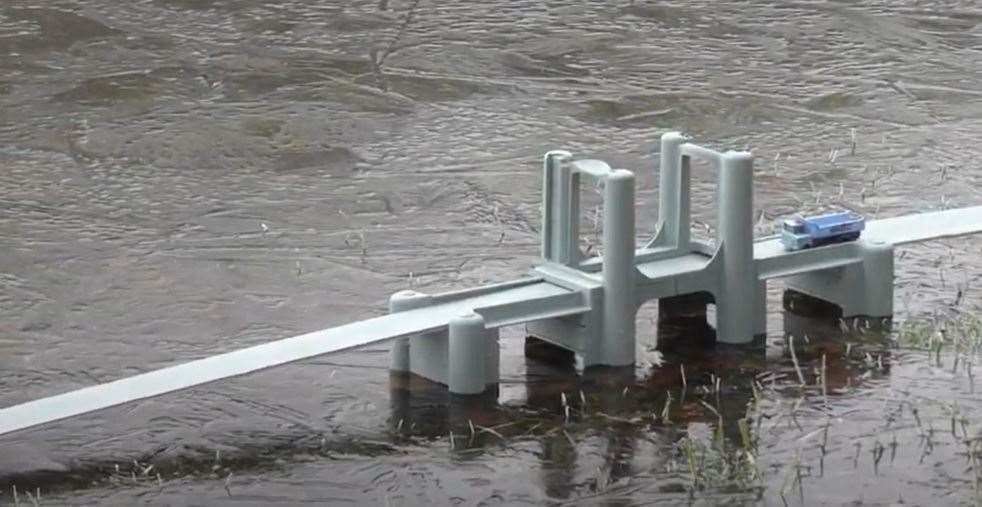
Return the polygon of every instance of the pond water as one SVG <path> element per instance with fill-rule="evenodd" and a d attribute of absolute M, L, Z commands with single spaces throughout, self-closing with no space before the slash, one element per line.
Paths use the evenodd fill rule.
<path fill-rule="evenodd" d="M 756 203 L 763 230 L 782 216 L 839 205 L 879 218 L 981 203 L 982 10 L 972 1 L 659 2 L 143 0 L 4 0 L 0 16 L 0 407 L 382 313 L 390 293 L 410 287 L 431 292 L 515 278 L 538 257 L 541 154 L 557 147 L 637 171 L 639 228 L 650 234 L 657 209 L 657 139 L 663 131 L 680 130 L 715 148 L 751 148 L 757 158 Z M 525 358 L 521 329 L 503 334 L 502 382 L 497 399 L 459 401 L 417 379 L 389 378 L 387 345 L 317 359 L 0 437 L 0 503 L 155 505 L 436 504 L 573 504 L 958 505 L 979 501 L 979 397 L 972 372 L 979 327 L 969 317 L 979 309 L 982 237 L 905 248 L 898 255 L 895 333 L 881 332 L 877 323 L 842 322 L 771 285 L 767 351 L 695 350 L 679 347 L 657 354 L 654 308 L 640 313 L 641 361 L 636 369 L 576 373 L 565 366 Z M 713 227 L 715 175 L 693 166 L 694 220 L 707 231 Z M 662 343 L 698 343 L 706 326 L 662 330 Z M 904 323 L 932 319 L 928 330 Z"/>

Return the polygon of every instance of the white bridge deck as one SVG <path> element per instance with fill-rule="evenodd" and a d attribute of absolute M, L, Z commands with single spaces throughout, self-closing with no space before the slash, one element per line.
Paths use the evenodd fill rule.
<path fill-rule="evenodd" d="M 563 311 L 575 313 L 583 310 L 577 293 L 551 284 L 531 279 L 527 281 L 482 288 L 479 295 L 426 307 L 373 318 L 210 357 L 18 405 L 0 410 L 0 435 L 142 399 L 148 398 L 327 354 L 358 347 L 404 335 L 436 330 L 446 326 L 451 318 L 474 311 L 488 314 L 488 326 L 501 326 L 509 323 L 494 321 L 494 308 L 518 303 L 531 313 L 527 318 L 534 318 L 544 311 L 548 317 L 564 315 Z"/>

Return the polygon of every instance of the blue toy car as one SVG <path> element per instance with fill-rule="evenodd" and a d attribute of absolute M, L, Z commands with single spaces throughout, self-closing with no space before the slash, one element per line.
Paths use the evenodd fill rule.
<path fill-rule="evenodd" d="M 835 243 L 857 240 L 865 226 L 865 218 L 855 212 L 844 211 L 809 217 L 784 220 L 780 239 L 787 250 L 794 251 Z"/>

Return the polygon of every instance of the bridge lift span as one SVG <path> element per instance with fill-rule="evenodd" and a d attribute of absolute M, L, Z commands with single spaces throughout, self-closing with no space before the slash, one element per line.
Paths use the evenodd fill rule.
<path fill-rule="evenodd" d="M 635 363 L 636 310 L 646 301 L 702 292 L 712 293 L 716 304 L 718 341 L 744 345 L 766 332 L 766 284 L 769 279 L 784 278 L 787 287 L 841 306 L 844 316 L 890 317 L 893 312 L 894 246 L 982 232 L 982 206 L 870 221 L 860 240 L 791 252 L 785 250 L 777 238 L 753 239 L 753 156 L 747 152 L 717 152 L 691 143 L 682 134 L 672 132 L 662 135 L 658 225 L 655 237 L 640 248 L 635 243 L 635 174 L 597 160 L 577 160 L 564 151 L 546 153 L 543 174 L 542 260 L 527 277 L 515 281 L 433 295 L 404 290 L 391 296 L 388 315 L 284 339 L 0 409 L 0 435 L 115 406 L 393 338 L 391 369 L 413 373 L 445 385 L 456 394 L 479 394 L 498 383 L 498 328 L 524 323 L 528 334 L 577 353 L 582 368 L 595 365 L 623 366 Z M 706 160 L 717 170 L 718 225 L 714 242 L 691 239 L 690 170 L 692 158 Z M 580 183 L 583 178 L 592 178 L 604 187 L 602 256 L 589 258 L 579 249 Z"/>

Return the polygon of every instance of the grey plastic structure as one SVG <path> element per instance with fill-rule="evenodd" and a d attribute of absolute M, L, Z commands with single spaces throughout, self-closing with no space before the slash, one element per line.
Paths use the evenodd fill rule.
<path fill-rule="evenodd" d="M 845 316 L 889 317 L 893 309 L 893 249 L 895 245 L 982 232 L 982 206 L 871 221 L 858 241 L 788 252 L 777 238 L 753 239 L 753 156 L 746 152 L 718 152 L 691 143 L 682 134 L 672 132 L 661 137 L 659 224 L 654 238 L 640 247 L 636 244 L 634 174 L 597 160 L 578 160 L 565 151 L 546 153 L 543 170 L 543 198 L 542 259 L 528 277 L 515 281 L 435 295 L 404 291 L 391 296 L 389 315 L 288 338 L 38 400 L 0 410 L 0 435 L 110 407 L 268 368 L 394 338 L 390 367 L 395 371 L 410 372 L 448 386 L 454 394 L 479 394 L 497 385 L 499 377 L 499 328 L 525 324 L 527 333 L 574 352 L 581 366 L 634 364 L 636 354 L 635 323 L 637 309 L 646 301 L 670 302 L 677 296 L 706 292 L 712 294 L 717 310 L 717 338 L 722 343 L 745 344 L 766 332 L 766 282 L 783 277 L 787 287 L 839 305 Z M 718 225 L 714 241 L 701 241 L 691 238 L 691 159 L 707 160 L 717 173 Z M 589 258 L 579 249 L 580 185 L 584 177 L 604 186 L 602 256 Z"/>
<path fill-rule="evenodd" d="M 532 270 L 535 277 L 577 295 L 559 316 L 543 311 L 526 324 L 526 333 L 577 353 L 582 368 L 597 365 L 621 366 L 635 363 L 635 333 L 636 311 L 646 301 L 702 292 L 711 293 L 716 305 L 718 340 L 725 343 L 745 344 L 766 332 L 766 279 L 788 276 L 788 287 L 841 305 L 846 315 L 888 316 L 892 314 L 893 252 L 877 239 L 798 252 L 785 252 L 776 239 L 754 243 L 753 233 L 753 158 L 749 152 L 721 152 L 690 144 L 680 133 L 667 133 L 661 140 L 660 206 L 657 233 L 649 243 L 638 249 L 635 243 L 634 176 L 627 170 L 614 170 L 599 160 L 575 160 L 570 153 L 556 150 L 545 155 L 543 174 L 542 262 Z M 393 350 L 392 370 L 410 372 L 446 385 L 455 393 L 475 393 L 477 382 L 453 374 L 458 371 L 470 376 L 478 371 L 453 368 L 454 353 L 448 356 L 447 350 L 460 350 L 454 328 L 449 326 L 449 347 L 445 331 L 400 340 Z M 718 173 L 718 227 L 715 242 L 702 242 L 691 239 L 691 159 L 707 160 Z M 589 259 L 580 249 L 580 185 L 583 178 L 596 179 L 603 187 L 603 256 Z M 395 311 L 409 298 L 417 308 L 427 302 L 419 293 L 398 293 L 391 302 Z M 472 353 L 497 357 L 497 335 L 489 328 L 486 343 L 494 344 L 491 351 L 476 345 Z M 976 229 L 982 227 L 982 213 L 975 217 Z M 876 237 L 876 221 L 866 235 Z M 941 230 L 932 230 L 932 237 L 944 235 Z"/>

